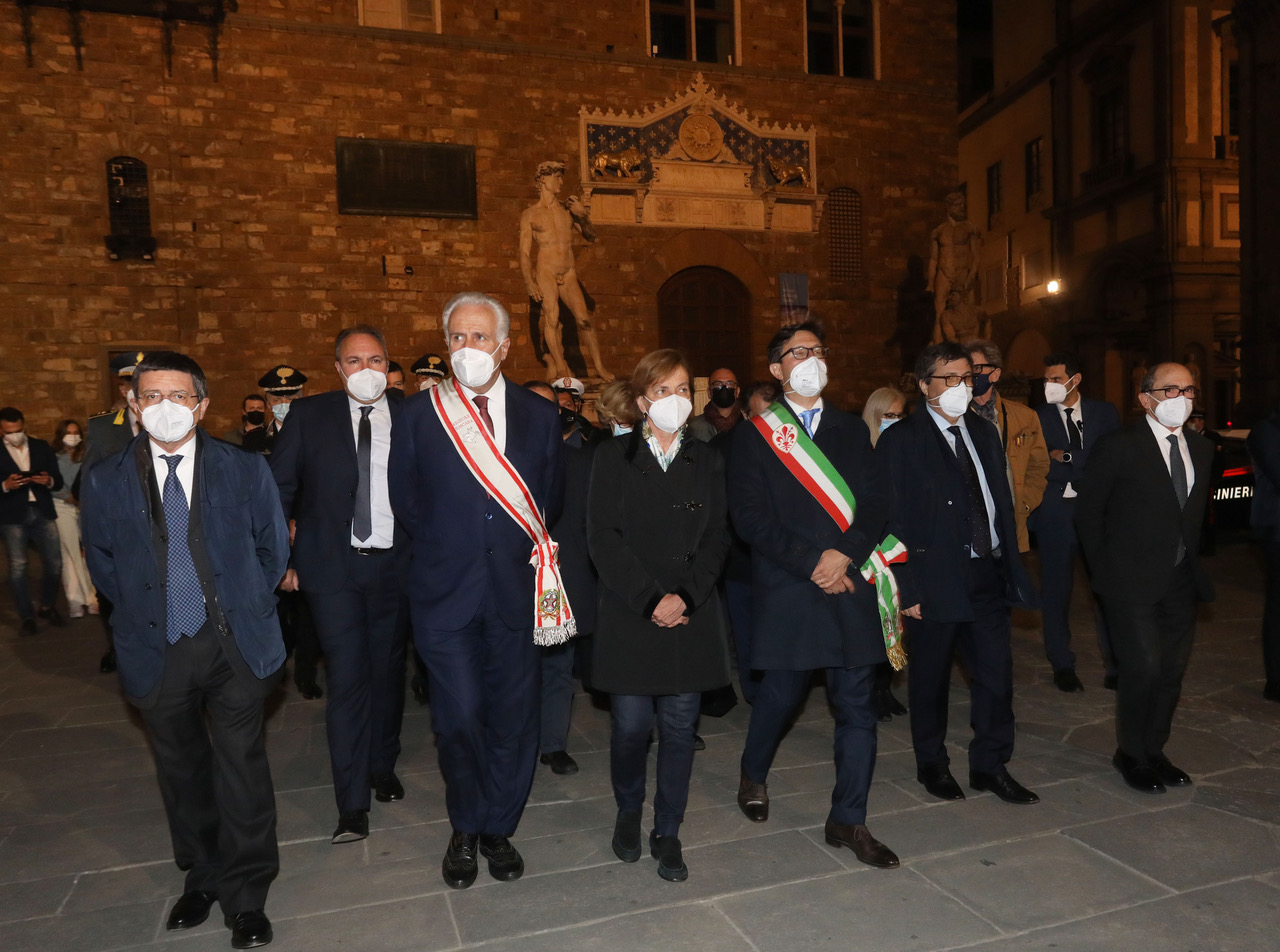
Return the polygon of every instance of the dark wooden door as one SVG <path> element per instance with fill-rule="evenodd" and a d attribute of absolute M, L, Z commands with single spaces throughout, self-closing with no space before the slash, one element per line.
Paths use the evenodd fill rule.
<path fill-rule="evenodd" d="M 719 268 L 700 266 L 680 271 L 667 280 L 658 292 L 659 330 L 660 346 L 679 349 L 689 359 L 695 376 L 707 376 L 720 366 L 731 369 L 742 383 L 751 375 L 750 292 L 735 276 Z"/>

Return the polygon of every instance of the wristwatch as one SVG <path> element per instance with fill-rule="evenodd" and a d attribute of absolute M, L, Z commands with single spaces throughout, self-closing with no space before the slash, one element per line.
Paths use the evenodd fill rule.
<path fill-rule="evenodd" d="M 1062 455 L 1062 462 L 1066 463 L 1070 463 L 1072 460 L 1072 456 L 1070 452 L 1064 451 Z"/>

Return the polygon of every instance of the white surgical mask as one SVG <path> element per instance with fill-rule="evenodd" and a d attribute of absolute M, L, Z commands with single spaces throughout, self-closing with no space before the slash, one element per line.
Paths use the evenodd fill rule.
<path fill-rule="evenodd" d="M 612 435 L 618 436 L 630 433 L 633 427 L 614 422 L 611 425 Z"/>
<path fill-rule="evenodd" d="M 651 424 L 658 429 L 666 433 L 675 433 L 685 423 L 692 411 L 692 402 L 687 398 L 679 394 L 671 394 L 651 403 L 647 415 Z"/>
<path fill-rule="evenodd" d="M 1183 425 L 1192 411 L 1192 400 L 1184 395 L 1179 397 L 1163 400 L 1155 405 L 1154 414 L 1157 420 L 1166 427 L 1178 427 Z"/>
<path fill-rule="evenodd" d="M 346 388 L 349 394 L 357 400 L 363 402 L 371 402 L 377 400 L 385 391 L 387 384 L 387 376 L 385 372 L 366 367 L 346 377 Z"/>
<path fill-rule="evenodd" d="M 78 434 L 65 434 L 62 441 L 65 446 L 72 447 L 78 446 L 82 441 L 82 437 Z"/>
<path fill-rule="evenodd" d="M 892 425 L 900 421 L 895 418 L 882 418 L 879 424 L 879 432 L 883 433 Z"/>
<path fill-rule="evenodd" d="M 283 422 L 289 411 L 291 403 L 280 403 L 275 405 L 271 409 L 272 413 L 278 423 Z"/>
<path fill-rule="evenodd" d="M 937 408 L 946 416 L 956 418 L 962 416 L 968 408 L 972 398 L 972 387 L 961 383 L 946 390 L 936 398 L 937 402 Z"/>
<path fill-rule="evenodd" d="M 13 433 L 4 434 L 4 441 L 15 448 L 19 448 L 26 443 L 27 437 L 24 430 Z"/>
<path fill-rule="evenodd" d="M 144 408 L 141 413 L 141 421 L 148 434 L 159 443 L 168 444 L 177 442 L 185 437 L 196 425 L 193 410 L 187 406 L 162 399 L 159 403 Z"/>
<path fill-rule="evenodd" d="M 497 367 L 492 354 L 476 348 L 467 347 L 454 352 L 450 357 L 454 375 L 463 386 L 474 389 L 485 385 L 493 375 Z"/>
<path fill-rule="evenodd" d="M 1044 388 L 1046 402 L 1050 404 L 1062 404 L 1073 388 L 1069 388 L 1067 385 L 1050 381 L 1045 381 Z"/>
<path fill-rule="evenodd" d="M 827 367 L 825 361 L 815 356 L 811 356 L 793 368 L 789 380 L 790 386 L 795 393 L 806 398 L 818 396 L 825 387 L 828 381 Z"/>

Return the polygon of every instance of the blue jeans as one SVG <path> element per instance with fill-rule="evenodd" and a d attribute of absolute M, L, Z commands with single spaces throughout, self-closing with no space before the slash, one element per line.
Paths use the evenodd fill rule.
<path fill-rule="evenodd" d="M 41 585 L 41 607 L 52 607 L 55 603 L 61 583 L 62 559 L 56 520 L 45 518 L 35 504 L 28 503 L 21 523 L 2 525 L 3 534 L 9 562 L 9 581 L 16 610 L 21 620 L 33 619 L 34 613 L 27 582 L 27 547 L 33 544 L 40 555 L 43 565 Z"/>
<path fill-rule="evenodd" d="M 684 817 L 694 756 L 694 730 L 700 708 L 701 694 L 697 692 L 671 695 L 612 695 L 611 774 L 618 811 L 640 812 L 645 798 L 647 756 L 650 736 L 656 718 L 658 733 L 657 776 L 654 802 L 654 830 L 660 836 L 676 836 Z"/>

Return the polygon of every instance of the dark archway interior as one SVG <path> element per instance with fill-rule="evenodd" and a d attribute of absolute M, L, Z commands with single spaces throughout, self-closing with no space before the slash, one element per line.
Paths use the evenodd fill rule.
<path fill-rule="evenodd" d="M 673 275 L 663 284 L 658 293 L 659 330 L 660 346 L 680 349 L 689 359 L 695 376 L 706 376 L 719 367 L 731 368 L 743 380 L 750 374 L 750 293 L 744 284 L 729 272 L 713 267 L 699 266 L 685 269 Z"/>

